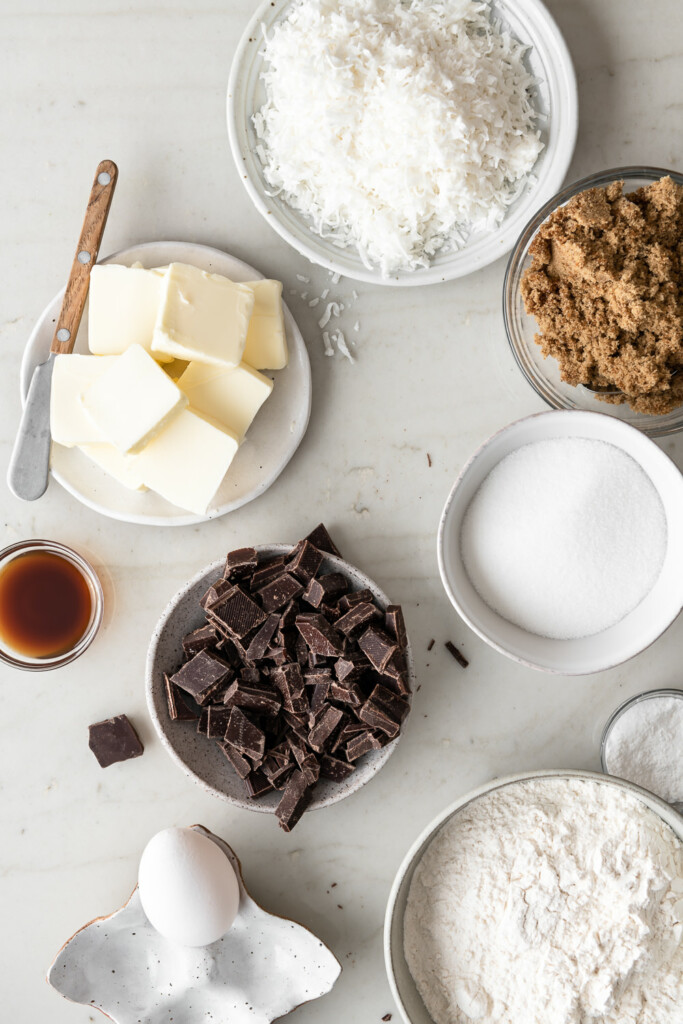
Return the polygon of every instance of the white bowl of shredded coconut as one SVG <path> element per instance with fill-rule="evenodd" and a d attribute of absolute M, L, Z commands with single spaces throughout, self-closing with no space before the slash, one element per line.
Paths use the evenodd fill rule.
<path fill-rule="evenodd" d="M 680 1024 L 683 1001 L 683 819 L 663 801 L 628 782 L 588 771 L 536 771 L 496 780 L 458 799 L 426 827 L 407 853 L 393 883 L 386 912 L 384 938 L 385 960 L 394 999 L 406 1024 L 589 1024 Z"/>
<path fill-rule="evenodd" d="M 247 27 L 232 64 L 227 101 L 229 139 L 239 174 L 257 209 L 286 241 L 313 262 L 352 279 L 396 285 L 428 284 L 464 276 L 507 254 L 529 217 L 561 187 L 575 146 L 578 112 L 576 81 L 568 50 L 554 20 L 537 0 L 265 0 Z"/>

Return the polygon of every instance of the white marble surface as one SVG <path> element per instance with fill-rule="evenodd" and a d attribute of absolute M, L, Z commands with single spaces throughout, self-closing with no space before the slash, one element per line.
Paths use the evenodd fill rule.
<path fill-rule="evenodd" d="M 298 292 L 287 297 L 309 343 L 314 375 L 313 415 L 307 437 L 288 469 L 266 496 L 220 521 L 167 532 L 110 522 L 79 506 L 53 483 L 42 501 L 25 506 L 0 486 L 2 542 L 45 535 L 77 546 L 102 569 L 107 593 L 106 625 L 86 657 L 61 672 L 31 675 L 1 669 L 0 766 L 0 968 L 3 1021 L 84 1024 L 99 1015 L 63 1000 L 44 983 L 44 973 L 60 944 L 88 919 L 119 907 L 133 887 L 139 855 L 150 834 L 165 826 L 200 822 L 230 842 L 242 860 L 247 884 L 259 902 L 316 930 L 342 960 L 344 971 L 332 995 L 292 1014 L 292 1024 L 376 1022 L 394 1010 L 380 952 L 383 911 L 393 873 L 413 837 L 447 801 L 495 775 L 539 767 L 597 768 L 599 735 L 606 716 L 625 697 L 644 687 L 681 685 L 682 618 L 646 653 L 620 669 L 585 679 L 551 678 L 523 669 L 490 650 L 457 621 L 438 580 L 434 538 L 440 510 L 454 476 L 472 449 L 505 422 L 543 407 L 519 376 L 507 347 L 500 314 L 503 261 L 467 280 L 406 292 L 361 286 L 346 327 L 359 320 L 356 365 L 324 358 L 315 311 L 299 293 L 319 294 L 328 279 L 288 249 L 251 208 L 231 162 L 224 125 L 224 97 L 230 60 L 254 0 L 228 2 L 1 0 L 0 51 L 4 88 L 0 115 L 3 246 L 0 333 L 4 362 L 0 411 L 0 476 L 3 480 L 19 411 L 17 379 L 22 347 L 38 314 L 66 279 L 94 167 L 103 156 L 117 160 L 121 174 L 102 252 L 150 239 L 188 239 L 227 249 Z M 305 818 L 289 838 L 266 816 L 232 809 L 201 792 L 173 766 L 150 728 L 142 688 L 147 637 L 169 596 L 196 570 L 236 544 L 296 539 L 322 518 L 344 552 L 405 607 L 421 685 L 403 742 L 383 773 L 358 796 Z M 549 0 L 576 60 L 582 103 L 578 146 L 570 176 L 637 161 L 680 169 L 683 44 L 678 0 Z M 87 747 L 87 724 L 122 711 L 131 715 L 147 747 L 142 759 L 101 771 Z M 470 669 L 461 671 L 442 646 L 449 637 L 471 658 Z M 683 437 L 663 445 L 683 465 Z M 347 298 L 355 286 L 341 281 L 334 293 Z"/>

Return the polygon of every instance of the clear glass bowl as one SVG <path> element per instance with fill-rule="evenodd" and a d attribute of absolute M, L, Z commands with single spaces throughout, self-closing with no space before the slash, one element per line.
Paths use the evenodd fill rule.
<path fill-rule="evenodd" d="M 509 259 L 503 287 L 503 314 L 507 336 L 514 356 L 523 374 L 540 397 L 553 409 L 582 410 L 604 413 L 625 421 L 652 437 L 670 435 L 683 429 L 683 405 L 669 413 L 657 416 L 638 413 L 632 410 L 628 404 L 613 405 L 600 399 L 585 387 L 566 384 L 560 378 L 559 366 L 553 357 L 544 358 L 534 338 L 538 328 L 535 318 L 526 314 L 520 288 L 522 275 L 530 265 L 529 247 L 538 229 L 550 214 L 581 192 L 594 187 L 605 187 L 615 181 L 623 180 L 625 192 L 630 192 L 668 175 L 678 184 L 683 185 L 683 174 L 661 168 L 632 166 L 612 169 L 583 178 L 562 190 L 541 208 L 523 230 Z"/>
<path fill-rule="evenodd" d="M 611 731 L 618 719 L 634 705 L 646 700 L 662 698 L 675 698 L 683 700 L 683 690 L 667 688 L 662 688 L 643 692 L 633 696 L 618 706 L 608 720 L 603 731 L 600 749 L 601 766 L 604 773 L 611 775 L 607 761 L 606 749 Z"/>
<path fill-rule="evenodd" d="M 63 667 L 78 658 L 91 644 L 102 622 L 104 602 L 101 583 L 93 567 L 80 555 L 69 547 L 60 543 L 41 539 L 18 542 L 0 550 L 0 569 L 16 558 L 34 551 L 47 552 L 58 556 L 69 562 L 78 569 L 88 586 L 91 599 L 91 610 L 89 622 L 84 632 L 73 648 L 54 656 L 35 658 L 27 657 L 4 645 L 0 638 L 0 661 L 15 668 L 31 671 L 45 671 Z"/>

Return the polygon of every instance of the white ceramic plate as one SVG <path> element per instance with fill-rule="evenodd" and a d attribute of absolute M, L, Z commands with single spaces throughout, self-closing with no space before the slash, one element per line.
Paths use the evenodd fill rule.
<path fill-rule="evenodd" d="M 258 800 L 248 799 L 244 785 L 213 741 L 197 733 L 193 722 L 173 721 L 169 718 L 162 674 L 174 672 L 182 662 L 182 637 L 206 622 L 199 600 L 213 582 L 221 576 L 226 559 L 221 559 L 204 568 L 179 590 L 164 611 L 154 631 L 147 656 L 146 689 L 148 708 L 155 728 L 168 753 L 180 768 L 210 793 L 247 810 L 273 813 L 281 797 L 281 792 L 270 793 Z M 356 792 L 380 771 L 394 751 L 403 733 L 382 749 L 370 752 L 359 761 L 356 771 L 340 784 L 322 778 L 313 791 L 309 810 L 329 806 Z M 325 572 L 340 572 L 349 578 L 352 590 L 369 589 L 380 607 L 384 609 L 391 603 L 387 597 L 369 577 L 343 560 L 326 554 L 322 567 Z M 292 545 L 272 544 L 256 546 L 259 556 L 264 559 L 290 553 Z M 411 692 L 415 689 L 414 665 L 409 641 L 405 653 Z"/>
<path fill-rule="evenodd" d="M 500 788 L 519 782 L 545 778 L 590 780 L 627 791 L 639 799 L 668 825 L 683 842 L 683 818 L 659 798 L 629 782 L 594 772 L 575 770 L 538 770 L 497 779 L 461 797 L 439 814 L 420 834 L 407 853 L 400 866 L 391 889 L 385 917 L 384 934 L 385 964 L 392 993 L 405 1024 L 434 1024 L 422 1000 L 405 961 L 403 946 L 403 925 L 408 895 L 414 872 L 426 849 L 440 828 L 456 813 L 474 800 Z"/>
<path fill-rule="evenodd" d="M 545 147 L 534 168 L 534 179 L 511 207 L 497 230 L 473 234 L 462 249 L 437 256 L 428 268 L 383 277 L 378 269 L 368 270 L 354 249 L 342 249 L 312 231 L 308 221 L 272 193 L 256 151 L 257 140 L 251 118 L 266 100 L 260 77 L 263 65 L 261 54 L 262 26 L 267 31 L 287 14 L 293 0 L 264 0 L 247 26 L 233 60 L 227 96 L 227 118 L 230 143 L 238 172 L 255 206 L 282 238 L 308 259 L 346 277 L 377 284 L 404 285 L 429 284 L 462 277 L 484 267 L 507 253 L 534 212 L 554 195 L 562 185 L 574 151 L 578 122 L 578 98 L 576 80 L 570 54 L 558 27 L 540 0 L 492 0 L 492 11 L 517 38 L 531 47 L 527 56 L 528 66 L 538 81 L 535 105 L 540 114 L 539 127 Z"/>
<path fill-rule="evenodd" d="M 605 414 L 580 411 L 554 411 L 532 415 L 509 425 L 496 433 L 471 457 L 454 484 L 443 511 L 437 538 L 438 563 L 443 585 L 454 607 L 465 622 L 486 642 L 500 652 L 530 668 L 569 675 L 589 674 L 609 669 L 633 657 L 654 642 L 675 619 L 683 607 L 683 580 L 680 569 L 683 564 L 683 477 L 677 467 L 657 445 L 634 427 Z M 473 587 L 465 570 L 460 550 L 460 534 L 463 517 L 480 484 L 503 458 L 525 444 L 557 437 L 589 438 L 613 444 L 635 460 L 647 475 L 661 498 L 667 521 L 667 547 L 661 572 L 652 589 L 635 609 L 611 627 L 591 636 L 565 640 L 551 639 L 533 634 L 511 623 L 488 607 Z"/>
<path fill-rule="evenodd" d="M 311 405 L 311 376 L 308 355 L 302 336 L 291 314 L 285 304 L 284 315 L 290 359 L 286 369 L 267 374 L 275 380 L 273 393 L 258 414 L 206 514 L 198 515 L 181 510 L 152 491 L 138 492 L 127 489 L 109 476 L 80 451 L 52 444 L 51 474 L 56 481 L 83 504 L 108 517 L 142 525 L 167 526 L 195 524 L 224 515 L 259 496 L 275 481 L 297 449 L 307 428 Z M 247 264 L 221 251 L 194 243 L 163 241 L 145 243 L 116 252 L 99 262 L 129 265 L 139 260 L 145 267 L 162 266 L 174 261 L 188 263 L 239 282 L 260 279 L 264 276 Z M 22 362 L 20 381 L 22 404 L 25 402 L 33 370 L 47 358 L 64 291 L 55 297 L 42 314 L 28 341 Z M 87 353 L 87 327 L 88 311 L 86 307 L 74 350 Z"/>
<path fill-rule="evenodd" d="M 193 826 L 222 849 L 235 870 L 240 890 L 240 910 L 231 929 L 219 940 L 206 947 L 185 947 L 167 940 L 152 927 L 142 908 L 137 887 L 125 905 L 109 916 L 97 918 L 81 929 L 63 946 L 48 971 L 47 982 L 69 1000 L 101 1011 L 116 1024 L 160 1024 L 207 1021 L 217 1024 L 268 1024 L 296 1007 L 330 992 L 342 968 L 330 950 L 307 929 L 293 921 L 272 915 L 256 904 L 245 887 L 239 861 L 227 843 L 200 826 Z"/>

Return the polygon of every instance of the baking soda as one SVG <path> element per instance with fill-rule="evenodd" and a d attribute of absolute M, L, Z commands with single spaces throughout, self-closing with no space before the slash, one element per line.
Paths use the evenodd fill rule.
<path fill-rule="evenodd" d="M 670 802 L 683 804 L 683 693 L 679 696 L 653 696 L 632 704 L 619 715 L 610 729 L 605 748 L 605 766 L 609 773 L 637 784 Z"/>
<path fill-rule="evenodd" d="M 663 563 L 667 539 L 665 512 L 655 487 L 640 466 L 622 450 L 606 442 L 577 438 L 559 438 L 528 444 L 502 459 L 480 486 L 465 514 L 461 531 L 461 553 L 469 579 L 486 604 L 506 619 L 532 633 L 558 640 L 595 635 L 620 621 L 643 600 L 655 584 Z"/>

